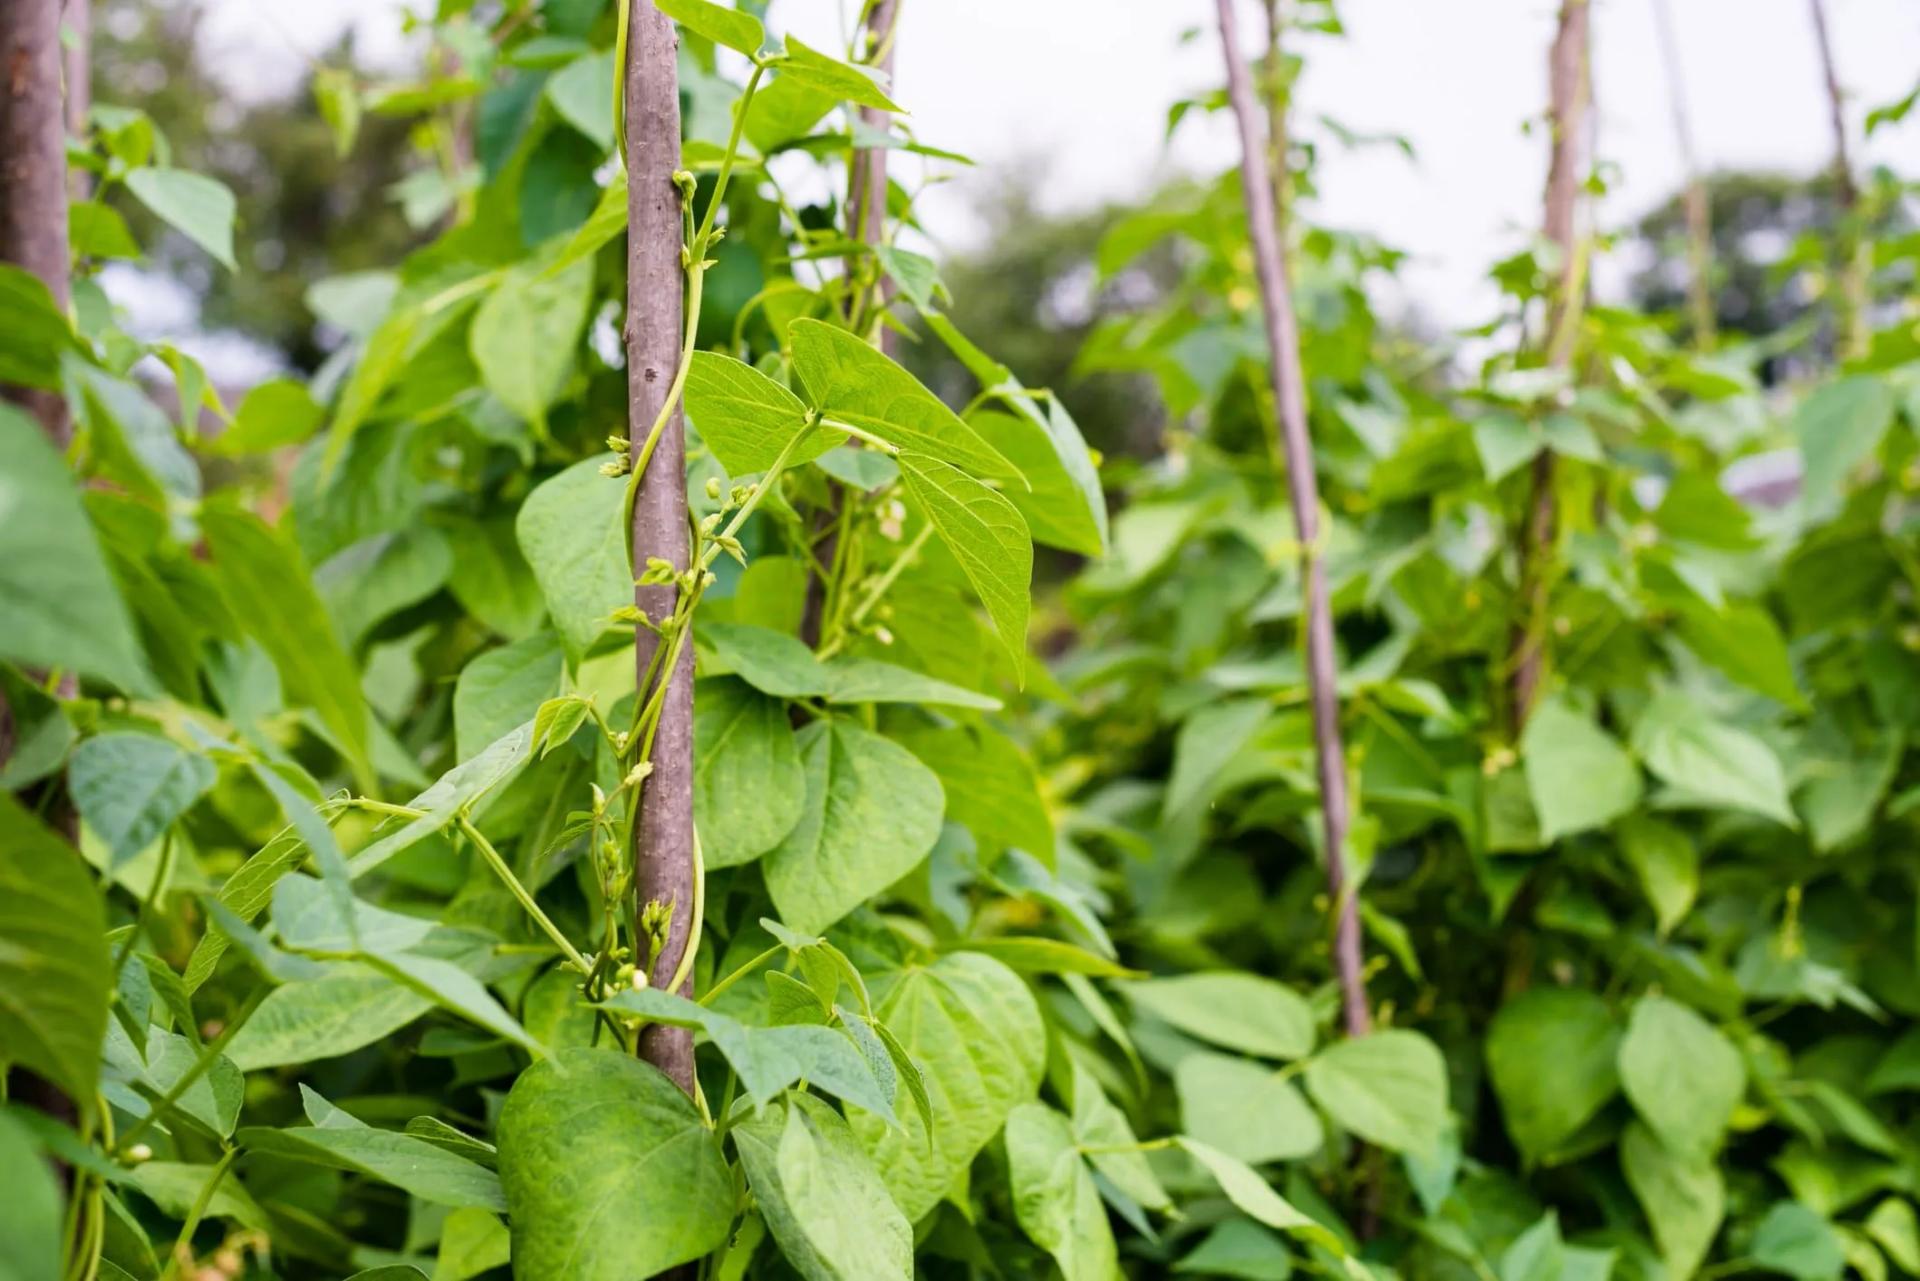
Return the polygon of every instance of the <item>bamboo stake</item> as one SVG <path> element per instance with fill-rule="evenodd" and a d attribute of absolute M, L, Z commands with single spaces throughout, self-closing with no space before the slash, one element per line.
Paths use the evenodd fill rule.
<path fill-rule="evenodd" d="M 1348 1035 L 1361 1037 L 1371 1031 L 1372 1021 L 1366 995 L 1357 901 L 1345 861 L 1349 814 L 1331 609 L 1324 564 L 1319 552 L 1319 497 L 1306 415 L 1297 323 L 1290 294 L 1287 267 L 1276 231 L 1274 189 L 1257 120 L 1257 108 L 1247 66 L 1241 53 L 1233 0 L 1216 0 L 1231 102 L 1238 126 L 1243 157 L 1241 175 L 1270 355 L 1270 371 L 1305 587 L 1307 663 L 1331 902 L 1335 917 L 1333 956 Z"/>
<path fill-rule="evenodd" d="M 1688 114 L 1683 70 L 1670 0 L 1654 0 L 1657 34 L 1668 80 L 1673 124 L 1684 171 L 1683 205 L 1687 235 L 1689 266 L 1688 295 L 1695 347 L 1710 351 L 1717 342 L 1717 324 L 1711 281 L 1713 248 L 1709 195 L 1698 160 Z"/>
<path fill-rule="evenodd" d="M 681 126 L 677 69 L 677 35 L 672 20 L 651 3 L 635 3 L 631 11 L 625 83 L 624 142 L 629 182 L 629 219 L 626 345 L 628 366 L 629 438 L 640 452 L 673 382 L 683 342 L 683 207 L 674 176 L 680 165 Z M 663 708 L 652 754 L 653 771 L 641 788 L 634 854 L 636 909 L 656 901 L 671 908 L 669 930 L 653 970 L 671 976 L 684 954 L 695 908 L 692 788 L 693 645 L 685 644 L 667 675 Z M 632 512 L 633 564 L 663 557 L 684 572 L 690 559 L 683 414 L 676 406 L 636 489 Z M 694 1054 L 689 1030 L 651 1023 L 641 1032 L 640 1054 L 691 1093 L 694 1085 Z M 666 620 L 674 611 L 679 588 L 668 584 L 635 588 L 635 604 L 653 620 Z M 643 691 L 660 637 L 642 627 L 636 634 L 637 679 Z M 691 979 L 679 993 L 691 997 Z"/>
<path fill-rule="evenodd" d="M 1589 70 L 1590 8 L 1588 0 L 1562 0 L 1557 31 L 1549 55 L 1551 153 L 1544 203 L 1544 236 L 1559 249 L 1560 277 L 1548 315 L 1547 362 L 1550 367 L 1568 367 L 1585 291 L 1586 248 L 1576 226 L 1591 98 Z M 1544 678 L 1551 554 L 1557 525 L 1554 489 L 1556 462 L 1552 451 L 1544 449 L 1532 461 L 1530 493 L 1522 527 L 1519 554 L 1520 615 L 1513 628 L 1508 655 L 1510 721 L 1515 738 L 1523 731 Z"/>
<path fill-rule="evenodd" d="M 0 0 L 0 171 L 0 259 L 29 271 L 45 284 L 63 313 L 70 302 L 67 182 L 59 0 Z M 54 390 L 0 386 L 0 396 L 33 414 L 56 445 L 64 447 L 71 438 L 71 425 L 63 398 Z"/>
<path fill-rule="evenodd" d="M 1833 246 L 1837 276 L 1836 337 L 1842 359 L 1853 359 L 1866 354 L 1867 270 L 1866 248 L 1859 224 L 1859 192 L 1850 160 L 1844 110 L 1844 93 L 1840 83 L 1823 0 L 1809 0 L 1834 143 L 1832 163 L 1837 209 Z"/>

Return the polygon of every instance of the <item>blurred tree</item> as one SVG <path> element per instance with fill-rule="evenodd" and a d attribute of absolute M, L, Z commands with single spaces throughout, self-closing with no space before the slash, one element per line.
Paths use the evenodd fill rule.
<path fill-rule="evenodd" d="M 186 285 L 200 300 L 205 328 L 236 328 L 277 348 L 293 366 L 311 371 L 326 354 L 327 343 L 302 298 L 308 286 L 327 275 L 383 267 L 399 260 L 418 241 L 388 191 L 405 173 L 410 147 L 407 122 L 373 116 L 365 118 L 355 147 L 342 158 L 311 94 L 313 68 L 277 95 L 250 101 L 235 94 L 205 48 L 203 6 L 190 0 L 96 0 L 92 79 L 99 102 L 145 110 L 173 145 L 173 163 L 220 179 L 232 189 L 238 202 L 240 274 L 227 274 L 177 233 L 168 230 L 121 192 L 112 197 L 142 243 L 154 246 L 153 265 Z M 354 56 L 350 37 L 345 37 L 321 58 L 328 68 L 352 68 Z"/>
<path fill-rule="evenodd" d="M 1834 324 L 1824 301 L 1831 257 L 1826 236 L 1841 213 L 1832 172 L 1808 178 L 1776 173 L 1719 172 L 1705 178 L 1712 242 L 1712 298 L 1716 324 L 1722 335 L 1761 339 L 1780 335 L 1803 323 L 1812 329 L 1802 354 L 1812 363 L 1830 359 L 1835 349 Z M 1629 238 L 1642 246 L 1641 265 L 1627 282 L 1632 305 L 1644 310 L 1677 315 L 1684 336 L 1691 338 L 1693 325 L 1686 318 L 1688 276 L 1685 192 L 1677 192 L 1634 224 Z M 1914 221 L 1895 196 L 1877 188 L 1863 196 L 1873 212 L 1872 238 L 1888 242 Z M 1768 378 L 1785 372 L 1769 360 Z"/>

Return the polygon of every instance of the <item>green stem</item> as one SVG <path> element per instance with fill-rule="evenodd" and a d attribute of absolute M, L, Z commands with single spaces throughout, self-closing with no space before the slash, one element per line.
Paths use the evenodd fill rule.
<path fill-rule="evenodd" d="M 174 833 L 170 827 L 164 838 L 153 881 L 146 896 L 141 902 L 133 927 L 122 943 L 114 959 L 112 972 L 117 979 L 128 959 L 141 933 L 148 927 L 155 902 L 163 891 L 171 864 L 175 841 Z"/>
<path fill-rule="evenodd" d="M 901 451 L 899 447 L 881 437 L 861 428 L 837 419 L 822 418 L 822 425 L 831 430 L 843 432 L 860 440 L 891 457 L 897 457 Z"/>
<path fill-rule="evenodd" d="M 475 827 L 467 816 L 463 814 L 456 819 L 457 827 L 472 843 L 505 886 L 578 971 L 585 975 L 591 973 L 592 967 L 538 905 L 533 896 L 520 881 L 489 840 Z"/>
<path fill-rule="evenodd" d="M 697 999 L 702 1006 L 708 1005 L 740 980 L 781 953 L 784 949 L 783 945 L 776 944 L 747 962 L 719 982 L 705 994 Z"/>
<path fill-rule="evenodd" d="M 900 553 L 856 607 L 828 644 L 822 648 L 818 657 L 825 658 L 830 657 L 843 647 L 846 638 L 864 619 L 879 602 L 928 540 L 933 531 L 931 522 L 924 525 Z"/>
<path fill-rule="evenodd" d="M 176 1275 L 182 1253 L 191 1254 L 191 1240 L 210 1205 L 214 1195 L 237 1154 L 237 1148 L 228 1147 L 218 1163 L 213 1167 L 195 1200 L 183 1225 L 180 1235 L 171 1251 L 167 1267 L 162 1275 L 163 1281 Z"/>
<path fill-rule="evenodd" d="M 184 1093 L 206 1073 L 272 989 L 264 984 L 255 988 L 218 1036 L 204 1046 L 194 1064 L 156 1101 L 145 1115 L 137 1120 L 119 1138 L 113 1149 L 116 1155 L 124 1157 L 137 1139 L 165 1113 L 171 1110 Z"/>

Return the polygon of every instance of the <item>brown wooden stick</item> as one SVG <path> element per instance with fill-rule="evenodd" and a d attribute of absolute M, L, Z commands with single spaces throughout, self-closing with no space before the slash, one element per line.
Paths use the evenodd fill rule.
<path fill-rule="evenodd" d="M 63 312 L 70 299 L 67 182 L 59 0 L 0 0 L 0 260 L 22 267 L 45 283 Z M 71 425 L 63 398 L 53 390 L 0 386 L 0 396 L 32 413 L 55 443 L 63 448 L 71 437 Z"/>
<path fill-rule="evenodd" d="M 861 148 L 854 151 L 849 162 L 847 208 L 849 237 L 871 246 L 883 243 L 888 185 L 888 152 L 886 148 Z M 891 77 L 897 38 L 900 0 L 876 0 L 867 12 L 865 60 Z M 809 647 L 818 647 L 822 639 L 827 584 L 818 576 L 810 575 L 804 592 L 800 637 Z M 845 497 L 836 490 L 832 506 L 815 517 L 816 555 L 822 564 L 831 566 L 838 550 L 837 526 Z M 861 307 L 861 294 L 850 287 L 865 266 L 859 255 L 845 258 L 849 317 Z M 877 107 L 858 107 L 858 120 L 876 129 L 887 129 L 890 115 Z M 882 273 L 877 285 L 879 302 L 870 319 L 877 324 L 893 296 L 892 282 Z M 880 323 L 878 342 L 881 353 L 897 359 L 900 335 Z"/>
<path fill-rule="evenodd" d="M 1243 156 L 1242 184 L 1269 348 L 1271 378 L 1306 591 L 1306 649 L 1330 893 L 1335 919 L 1333 957 L 1348 1035 L 1361 1037 L 1371 1031 L 1372 1019 L 1366 996 L 1356 889 L 1349 884 L 1345 860 L 1349 814 L 1331 609 L 1324 565 L 1319 552 L 1319 497 L 1306 416 L 1297 324 L 1277 231 L 1273 191 L 1250 78 L 1240 47 L 1233 0 L 1216 0 L 1231 102 L 1237 122 Z"/>
<path fill-rule="evenodd" d="M 1559 249 L 1560 277 L 1548 316 L 1547 360 L 1551 367 L 1570 364 L 1572 340 L 1584 296 L 1585 265 L 1576 222 L 1585 161 L 1584 147 L 1591 96 L 1589 75 L 1590 8 L 1587 0 L 1562 0 L 1557 31 L 1549 55 L 1549 117 L 1551 153 L 1544 203 L 1544 236 Z M 1522 523 L 1519 551 L 1519 613 L 1512 629 L 1508 654 L 1510 724 L 1515 738 L 1521 733 L 1536 701 L 1544 675 L 1552 545 L 1556 536 L 1557 516 L 1554 494 L 1556 461 L 1552 451 L 1543 449 L 1533 461 L 1527 510 Z"/>
<path fill-rule="evenodd" d="M 1668 82 L 1674 131 L 1683 166 L 1685 182 L 1683 200 L 1689 259 L 1689 304 L 1696 347 L 1708 351 L 1715 345 L 1717 322 L 1711 280 L 1713 250 L 1709 195 L 1696 153 L 1687 106 L 1683 70 L 1670 0 L 1654 0 L 1657 33 Z"/>
<path fill-rule="evenodd" d="M 632 5 L 625 82 L 625 148 L 629 182 L 629 219 L 626 345 L 628 366 L 629 434 L 636 454 L 641 448 L 670 390 L 680 360 L 684 331 L 683 211 L 674 176 L 680 165 L 681 133 L 674 22 L 649 2 Z M 670 674 L 652 753 L 653 770 L 641 788 L 634 849 L 636 907 L 656 901 L 671 908 L 670 929 L 652 971 L 672 976 L 686 947 L 694 901 L 693 750 L 693 646 L 683 643 Z M 683 414 L 676 406 L 638 486 L 632 510 L 633 560 L 637 567 L 658 556 L 685 570 L 690 560 Z M 691 1093 L 694 1080 L 693 1042 L 688 1030 L 652 1023 L 641 1033 L 640 1054 Z M 635 604 L 653 620 L 664 621 L 673 615 L 678 588 L 670 584 L 635 588 Z M 637 679 L 643 682 L 660 638 L 643 627 L 636 634 Z M 679 991 L 691 996 L 690 978 Z"/>
<path fill-rule="evenodd" d="M 1820 60 L 1834 146 L 1832 167 L 1838 211 L 1834 235 L 1837 340 L 1842 358 L 1854 358 L 1866 353 L 1867 270 L 1866 245 L 1857 223 L 1859 195 L 1850 159 L 1844 111 L 1844 94 L 1839 79 L 1823 0 L 1809 0 Z"/>

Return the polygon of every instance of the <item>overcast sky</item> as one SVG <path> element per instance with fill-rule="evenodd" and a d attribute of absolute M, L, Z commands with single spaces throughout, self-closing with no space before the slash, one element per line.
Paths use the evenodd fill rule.
<path fill-rule="evenodd" d="M 1186 123 L 1169 146 L 1164 140 L 1167 105 L 1222 81 L 1212 0 L 904 0 L 895 90 L 922 140 L 972 155 L 982 165 L 925 197 L 924 217 L 946 244 L 963 247 L 981 234 L 972 204 L 995 172 L 1030 161 L 1047 207 L 1066 209 L 1142 194 L 1171 172 L 1215 173 L 1231 160 L 1232 134 L 1225 117 Z M 1491 297 L 1481 284 L 1487 264 L 1521 246 L 1537 224 L 1545 141 L 1523 128 L 1542 111 L 1553 0 L 1342 0 L 1346 37 L 1311 41 L 1299 110 L 1331 116 L 1357 132 L 1399 132 L 1415 145 L 1415 161 L 1386 148 L 1327 154 L 1316 219 L 1373 233 L 1416 255 L 1408 286 L 1418 303 L 1447 324 L 1477 324 Z M 1696 146 L 1706 167 L 1763 167 L 1808 172 L 1826 162 L 1831 147 L 1807 0 L 1666 0 L 1674 13 Z M 1593 0 L 1601 157 L 1618 167 L 1618 180 L 1601 218 L 1617 225 L 1659 201 L 1682 176 L 1651 0 Z M 347 24 L 375 58 L 404 59 L 399 0 L 211 0 L 214 60 L 244 88 L 281 85 Z M 1867 109 L 1905 95 L 1920 77 L 1920 4 L 1913 0 L 1827 0 L 1855 136 Z M 773 0 L 774 26 L 833 41 L 841 30 L 841 0 Z M 1882 128 L 1863 155 L 1920 176 L 1920 117 L 1899 128 Z M 1246 36 L 1259 32 L 1255 3 L 1242 0 Z"/>

